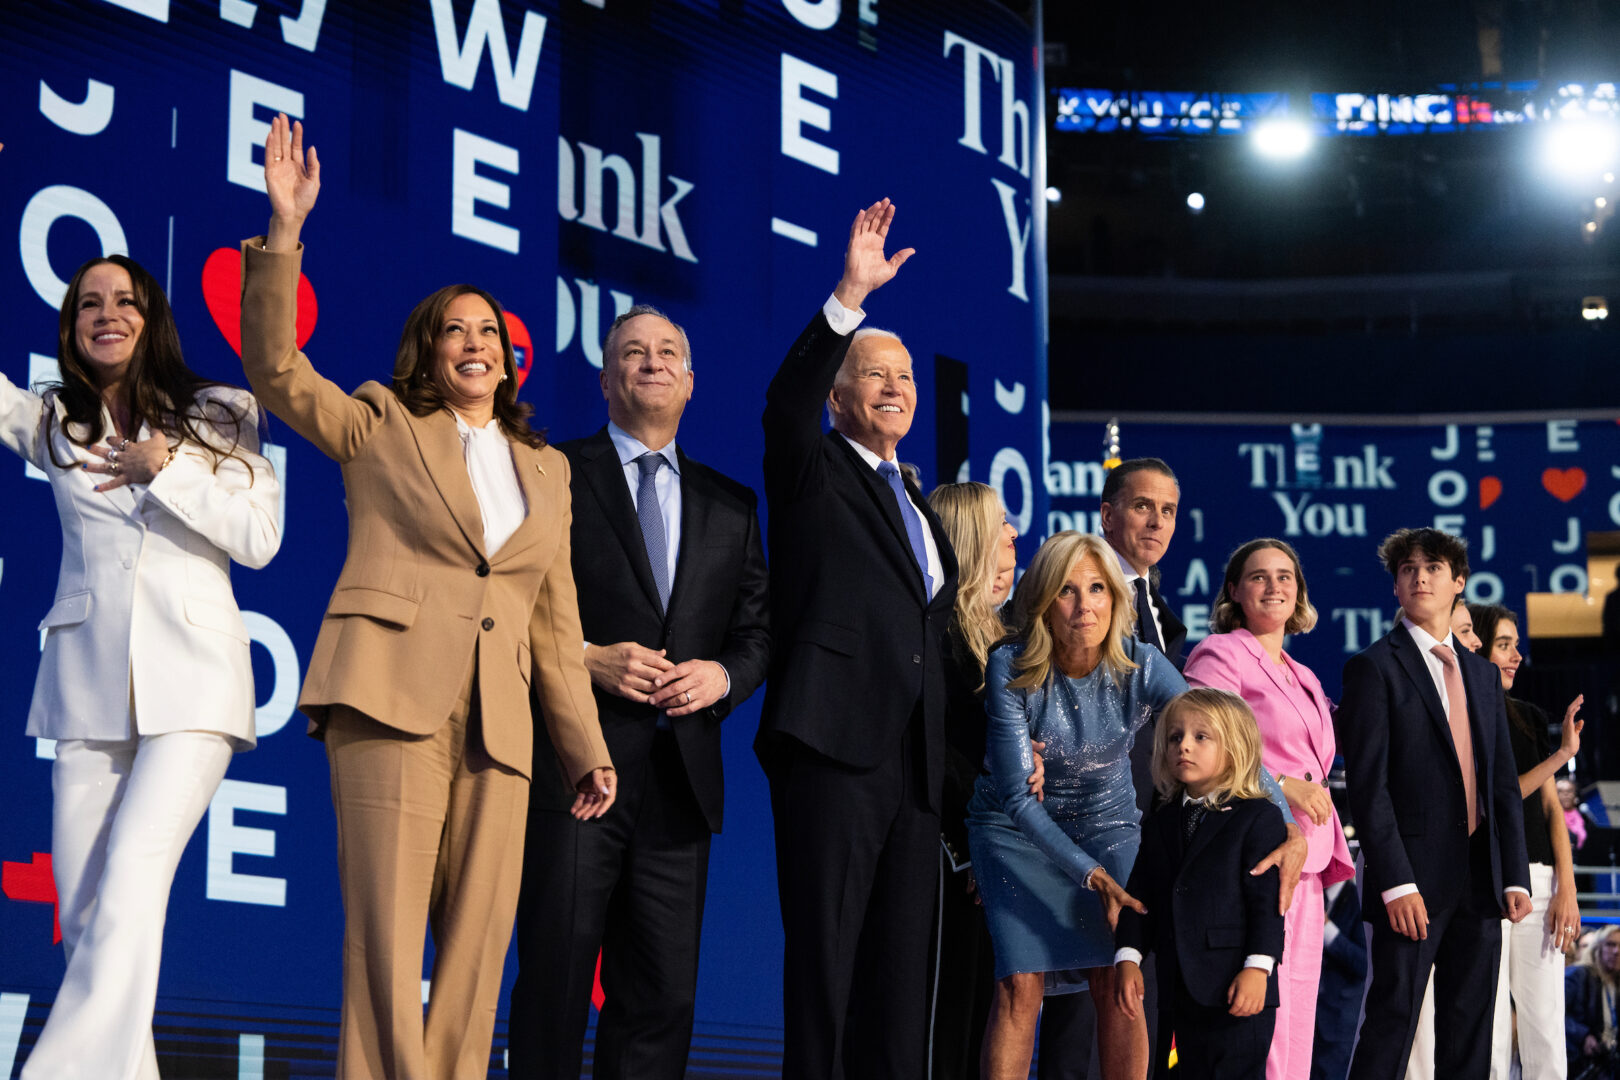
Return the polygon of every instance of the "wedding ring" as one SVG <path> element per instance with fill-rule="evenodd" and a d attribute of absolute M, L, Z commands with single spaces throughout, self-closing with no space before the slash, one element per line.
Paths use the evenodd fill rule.
<path fill-rule="evenodd" d="M 690 704 L 691 699 L 689 691 L 685 691 L 685 695 L 684 704 Z"/>

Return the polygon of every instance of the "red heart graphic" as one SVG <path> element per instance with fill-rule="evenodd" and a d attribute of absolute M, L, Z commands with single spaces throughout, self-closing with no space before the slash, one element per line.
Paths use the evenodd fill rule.
<path fill-rule="evenodd" d="M 206 306 L 217 327 L 240 358 L 241 352 L 241 253 L 237 248 L 219 248 L 211 253 L 204 264 L 201 283 Z M 311 336 L 318 317 L 318 307 L 314 290 L 308 278 L 301 273 L 298 282 L 295 332 L 297 348 L 302 349 Z"/>
<path fill-rule="evenodd" d="M 503 312 L 514 353 L 517 385 L 516 389 L 520 389 L 530 373 L 533 358 L 531 338 L 526 326 L 520 318 L 510 311 Z"/>
<path fill-rule="evenodd" d="M 1586 472 L 1580 466 L 1566 469 L 1547 468 L 1542 475 L 1542 485 L 1553 496 L 1563 502 L 1569 502 L 1584 490 L 1587 480 Z"/>
<path fill-rule="evenodd" d="M 1479 506 L 1481 510 L 1487 509 L 1495 503 L 1502 493 L 1503 487 L 1501 480 L 1493 475 L 1481 478 L 1479 488 Z"/>

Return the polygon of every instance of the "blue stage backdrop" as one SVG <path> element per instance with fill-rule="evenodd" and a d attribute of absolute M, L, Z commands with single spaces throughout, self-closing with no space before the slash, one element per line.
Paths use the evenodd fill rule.
<path fill-rule="evenodd" d="M 1330 695 L 1337 698 L 1344 660 L 1390 629 L 1396 607 L 1392 580 L 1375 554 L 1381 539 L 1397 528 L 1433 526 L 1468 539 L 1472 573 L 1465 592 L 1469 601 L 1502 603 L 1524 616 L 1528 592 L 1585 593 L 1588 588 L 1586 534 L 1620 529 L 1620 428 L 1608 420 L 1556 419 L 1538 422 L 1401 426 L 1121 424 L 1121 451 L 1125 457 L 1158 456 L 1170 464 L 1182 483 L 1178 526 L 1162 566 L 1161 591 L 1189 627 L 1189 647 L 1208 632 L 1209 617 L 1230 553 L 1249 539 L 1265 536 L 1284 538 L 1298 550 L 1320 623 L 1312 633 L 1292 637 L 1288 649 L 1317 673 Z M 1098 507 L 1102 478 L 1103 423 L 1070 421 L 1050 425 L 1048 532 L 1069 528 L 1099 532 Z"/>
<path fill-rule="evenodd" d="M 679 438 L 687 453 L 758 486 L 764 389 L 782 354 L 834 285 L 854 211 L 887 194 L 900 206 L 893 243 L 919 249 L 900 277 L 870 301 L 870 321 L 904 335 L 918 365 L 922 408 L 901 455 L 919 465 L 926 486 L 961 475 L 997 483 L 1025 534 L 1047 519 L 1041 452 L 1045 363 L 1044 191 L 1039 32 L 991 0 L 669 0 L 418 0 L 389 4 L 317 0 L 88 0 L 6 5 L 0 12 L 0 222 L 17 240 L 0 263 L 0 287 L 14 311 L 0 335 L 0 369 L 18 384 L 51 378 L 63 285 L 84 258 L 127 251 L 166 284 L 193 368 L 239 384 L 237 242 L 265 229 L 260 144 L 276 110 L 303 119 L 323 161 L 324 192 L 305 233 L 307 352 L 322 371 L 348 387 L 389 373 L 399 328 L 416 299 L 451 281 L 481 283 L 507 305 L 528 378 L 521 390 L 555 441 L 593 432 L 606 419 L 598 382 L 602 329 L 632 302 L 656 303 L 691 332 L 697 388 Z M 339 996 L 340 910 L 325 759 L 293 708 L 316 628 L 343 556 L 346 521 L 338 468 L 272 420 L 286 497 L 284 545 L 268 570 L 234 574 L 255 647 L 260 746 L 234 763 L 178 872 L 167 927 L 157 1038 L 170 1075 L 329 1076 Z M 60 554 L 50 490 L 13 457 L 0 469 L 0 781 L 0 1078 L 27 1054 L 62 974 L 50 871 L 50 748 L 21 735 Z M 759 695 L 727 721 L 728 829 L 713 851 L 694 1072 L 767 1070 L 780 1035 L 780 937 L 767 792 L 751 752 Z"/>

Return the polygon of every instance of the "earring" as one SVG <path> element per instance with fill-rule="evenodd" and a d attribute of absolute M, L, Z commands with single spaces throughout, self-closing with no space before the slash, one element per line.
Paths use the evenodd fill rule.
<path fill-rule="evenodd" d="M 508 377 L 507 375 L 503 374 L 498 381 L 501 382 L 507 381 Z"/>

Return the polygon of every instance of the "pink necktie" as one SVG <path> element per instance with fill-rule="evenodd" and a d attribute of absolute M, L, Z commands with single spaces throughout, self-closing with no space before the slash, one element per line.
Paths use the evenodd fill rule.
<path fill-rule="evenodd" d="M 1457 756 L 1462 771 L 1469 835 L 1473 833 L 1478 823 L 1476 782 L 1471 732 L 1469 724 L 1466 697 L 1455 654 L 1451 648 L 1440 643 L 1431 650 L 1442 662 L 1449 709 L 1449 723 Z"/>

